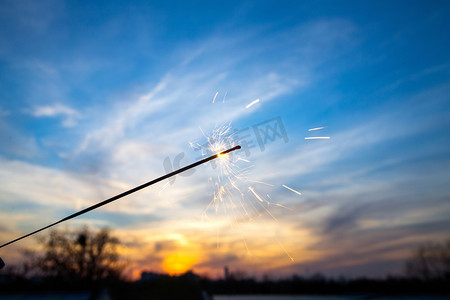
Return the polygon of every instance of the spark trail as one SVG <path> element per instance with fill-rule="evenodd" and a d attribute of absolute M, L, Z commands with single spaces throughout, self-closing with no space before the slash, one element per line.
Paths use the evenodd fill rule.
<path fill-rule="evenodd" d="M 330 137 L 328 136 L 313 136 L 311 137 L 305 137 L 305 140 L 311 140 L 330 139 Z M 321 127 L 319 127 L 308 129 L 309 132 L 314 131 L 322 130 L 323 129 L 328 128 L 325 126 Z"/>
<path fill-rule="evenodd" d="M 212 102 L 214 104 L 215 101 L 218 94 L 218 92 L 216 92 Z"/>
<path fill-rule="evenodd" d="M 289 190 L 290 190 L 295 193 L 299 195 L 301 195 L 301 192 L 300 192 L 289 187 L 285 185 L 281 185 L 284 187 Z"/>
<path fill-rule="evenodd" d="M 316 127 L 318 128 L 313 128 L 307 130 L 309 131 L 313 131 L 320 130 L 325 128 L 327 127 Z"/>
<path fill-rule="evenodd" d="M 246 106 L 247 110 L 249 108 L 260 101 L 260 99 L 257 99 L 253 101 Z"/>

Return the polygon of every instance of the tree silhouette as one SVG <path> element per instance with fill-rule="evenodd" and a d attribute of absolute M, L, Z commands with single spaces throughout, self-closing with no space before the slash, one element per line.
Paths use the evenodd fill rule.
<path fill-rule="evenodd" d="M 450 279 L 450 238 L 448 240 L 442 243 L 432 243 L 430 242 L 420 245 L 411 258 L 406 263 L 406 271 L 409 276 L 421 278 L 425 280 L 444 279 Z"/>
<path fill-rule="evenodd" d="M 34 270 L 36 274 L 47 277 L 63 280 L 92 282 L 103 279 L 116 279 L 120 278 L 124 265 L 117 252 L 117 246 L 121 244 L 118 239 L 112 236 L 107 228 L 94 232 L 86 227 L 82 229 L 74 231 L 67 231 L 55 230 L 51 231 L 49 235 L 39 240 L 44 249 L 44 253 L 41 255 L 34 254 L 30 256 L 30 260 L 26 263 L 26 268 Z"/>

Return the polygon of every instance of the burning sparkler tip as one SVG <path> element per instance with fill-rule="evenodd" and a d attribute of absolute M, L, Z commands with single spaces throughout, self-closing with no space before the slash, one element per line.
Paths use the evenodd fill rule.
<path fill-rule="evenodd" d="M 234 147 L 219 153 L 218 155 L 224 155 L 229 153 L 235 150 L 241 149 L 241 147 L 242 146 L 238 145 Z"/>

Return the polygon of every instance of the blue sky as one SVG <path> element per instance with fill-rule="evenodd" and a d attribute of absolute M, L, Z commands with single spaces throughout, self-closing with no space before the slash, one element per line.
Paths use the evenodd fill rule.
<path fill-rule="evenodd" d="M 403 262 L 420 242 L 446 239 L 450 228 L 449 175 L 450 42 L 447 35 L 449 4 L 444 1 L 377 1 L 369 2 L 297 1 L 159 2 L 94 1 L 88 4 L 74 1 L 4 1 L 0 6 L 0 162 L 1 166 L 0 241 L 8 240 L 166 172 L 163 162 L 184 152 L 183 165 L 199 157 L 188 143 L 204 139 L 201 135 L 230 122 L 234 129 L 246 130 L 254 147 L 238 154 L 252 163 L 246 182 L 288 209 L 270 206 L 271 217 L 263 207 L 256 209 L 249 198 L 245 205 L 256 210 L 250 221 L 236 221 L 236 215 L 208 211 L 206 224 L 202 216 L 215 190 L 208 177 L 214 177 L 217 169 L 200 167 L 190 176 L 178 176 L 170 186 L 162 184 L 80 218 L 65 226 L 110 227 L 124 242 L 123 254 L 131 259 L 130 276 L 137 276 L 140 270 L 169 271 L 168 258 L 177 257 L 198 272 L 218 276 L 225 264 L 255 274 L 283 275 L 318 271 L 329 274 L 380 276 L 401 272 Z M 279 116 L 289 141 L 277 139 L 260 149 L 252 127 Z M 20 260 L 15 247 L 35 247 L 35 240 L 29 239 L 2 251 L 14 261 Z M 330 140 L 304 140 L 311 135 L 331 136 Z M 282 187 L 283 183 L 302 192 L 300 196 Z M 250 180 L 269 182 L 270 187 Z M 261 101 L 246 108 L 255 98 Z M 323 130 L 307 131 L 320 126 Z"/>

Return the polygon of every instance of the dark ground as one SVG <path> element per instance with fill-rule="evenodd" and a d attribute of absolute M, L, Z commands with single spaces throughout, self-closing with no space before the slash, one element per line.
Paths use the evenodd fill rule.
<path fill-rule="evenodd" d="M 404 295 L 413 295 L 433 299 L 433 295 L 442 295 L 450 299 L 450 280 L 436 280 L 428 281 L 416 279 L 398 278 L 389 278 L 382 280 L 365 279 L 347 280 L 342 279 L 338 280 L 328 279 L 322 276 L 317 276 L 310 278 L 304 278 L 296 276 L 287 279 L 259 281 L 252 279 L 209 280 L 198 276 L 192 273 L 188 273 L 182 276 L 174 277 L 163 275 L 135 282 L 116 281 L 88 282 L 72 282 L 53 280 L 44 280 L 39 278 L 29 279 L 15 279 L 1 278 L 0 287 L 0 299 L 25 299 L 29 297 L 18 297 L 19 293 L 31 295 L 41 295 L 50 291 L 55 294 L 66 294 L 60 298 L 53 295 L 52 299 L 61 299 L 77 295 L 84 295 L 84 297 L 74 299 L 99 299 L 105 296 L 105 290 L 111 299 L 170 299 L 195 300 L 204 299 L 205 293 L 209 295 L 329 295 L 337 296 L 342 295 L 367 295 L 363 299 L 384 299 L 386 296 L 405 299 Z M 32 297 L 34 299 L 45 299 Z"/>

